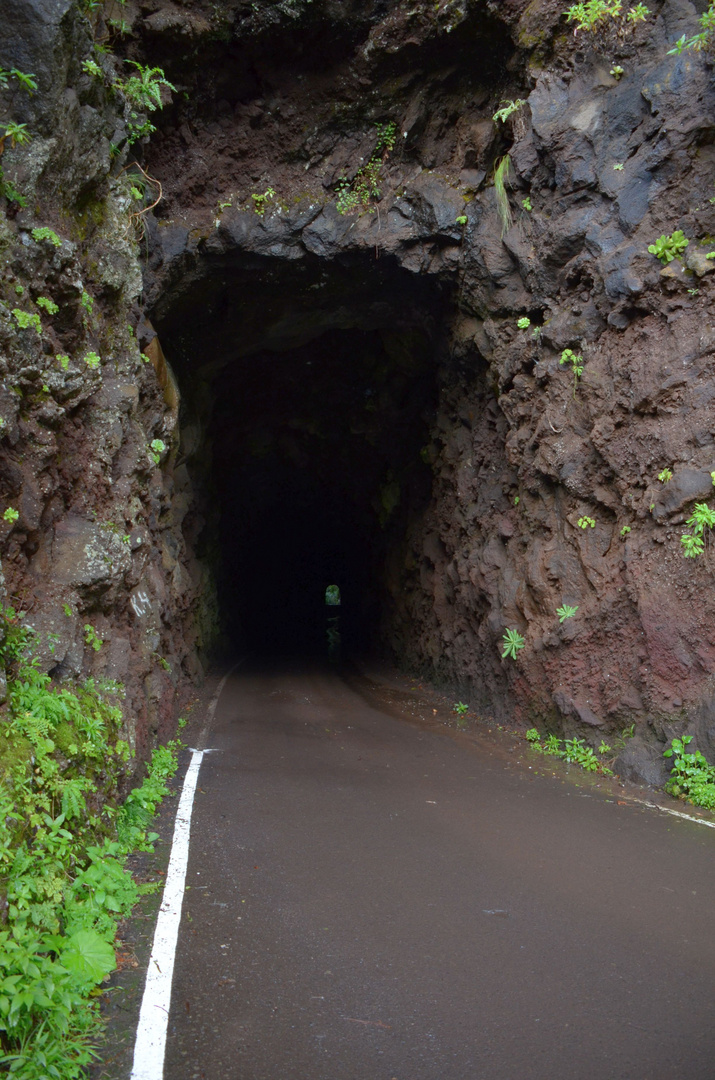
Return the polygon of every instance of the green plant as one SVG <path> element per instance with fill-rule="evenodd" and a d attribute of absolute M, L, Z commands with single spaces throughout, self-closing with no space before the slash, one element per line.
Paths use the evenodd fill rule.
<path fill-rule="evenodd" d="M 559 617 L 559 623 L 563 623 L 567 619 L 572 618 L 576 613 L 579 605 L 573 606 L 565 604 L 558 608 L 556 612 Z"/>
<path fill-rule="evenodd" d="M 525 644 L 525 639 L 518 631 L 510 629 L 506 629 L 502 641 L 503 650 L 502 653 L 502 658 L 510 657 L 515 659 L 518 651 L 524 648 Z"/>
<path fill-rule="evenodd" d="M 584 363 L 583 356 L 576 353 L 572 350 L 568 348 L 563 350 L 560 359 L 560 364 L 571 364 L 574 379 L 573 392 L 573 396 L 575 397 L 579 379 L 582 375 L 584 368 Z"/>
<path fill-rule="evenodd" d="M 68 370 L 70 359 L 67 354 L 57 354 L 55 358 L 60 365 L 63 370 L 66 371 Z"/>
<path fill-rule="evenodd" d="M 622 171 L 624 167 L 623 163 L 614 163 L 612 167 L 614 171 Z"/>
<path fill-rule="evenodd" d="M 618 82 L 624 73 L 623 67 L 619 65 L 615 65 L 610 69 L 610 73 Z"/>
<path fill-rule="evenodd" d="M 254 210 L 257 215 L 263 217 L 265 212 L 267 201 L 275 196 L 275 192 L 273 188 L 269 187 L 263 194 L 252 194 L 251 198 L 254 204 Z"/>
<path fill-rule="evenodd" d="M 676 230 L 672 235 L 668 236 L 663 234 L 652 244 L 648 248 L 648 252 L 654 255 L 662 262 L 666 265 L 677 258 L 681 258 L 682 253 L 689 243 L 681 230 Z"/>
<path fill-rule="evenodd" d="M 54 231 L 47 227 L 42 226 L 42 227 L 33 228 L 31 232 L 33 238 L 37 241 L 47 240 L 49 242 L 55 247 L 60 247 L 62 242 L 58 236 Z"/>
<path fill-rule="evenodd" d="M 101 357 L 95 352 L 91 350 L 84 358 L 84 362 L 91 370 L 95 370 L 99 368 L 101 363 Z"/>
<path fill-rule="evenodd" d="M 601 25 L 613 21 L 619 24 L 619 32 L 623 33 L 630 26 L 644 20 L 651 13 L 644 3 L 640 3 L 630 8 L 624 17 L 622 10 L 622 0 L 585 0 L 571 6 L 565 13 L 569 22 L 576 22 L 575 33 L 582 30 L 591 31 L 598 29 Z M 625 18 L 626 26 L 622 25 Z"/>
<path fill-rule="evenodd" d="M 162 439 L 153 439 L 150 444 L 150 456 L 157 466 L 160 463 L 161 457 L 166 449 L 166 445 Z"/>
<path fill-rule="evenodd" d="M 671 469 L 666 467 L 658 475 L 658 479 L 661 483 L 665 483 L 669 482 L 672 478 L 673 474 Z"/>
<path fill-rule="evenodd" d="M 631 527 L 625 524 L 620 530 L 620 536 L 625 539 L 626 535 L 631 532 Z"/>
<path fill-rule="evenodd" d="M 91 316 L 93 310 L 94 304 L 94 299 L 87 292 L 83 290 L 80 301 L 81 304 Z"/>
<path fill-rule="evenodd" d="M 15 523 L 19 518 L 19 513 L 15 508 L 9 507 L 4 510 L 3 516 L 3 521 L 10 523 Z"/>
<path fill-rule="evenodd" d="M 613 775 L 611 769 L 601 763 L 592 748 L 588 746 L 582 738 L 575 737 L 562 740 L 552 734 L 548 735 L 542 745 L 537 729 L 530 729 L 525 735 L 531 745 L 532 749 L 545 755 L 557 757 L 569 763 L 577 764 L 586 771 L 593 772 L 598 771 L 606 775 Z"/>
<path fill-rule="evenodd" d="M 93 77 L 103 79 L 104 73 L 99 64 L 92 60 L 89 59 L 82 62 L 81 66 L 84 72 L 92 76 Z"/>
<path fill-rule="evenodd" d="M 664 751 L 664 757 L 672 760 L 672 770 L 666 785 L 666 791 L 692 804 L 709 809 L 715 809 L 715 766 L 710 765 L 700 751 L 690 752 L 685 750 L 692 740 L 692 736 L 684 736 L 680 738 L 674 738 L 670 747 Z"/>
<path fill-rule="evenodd" d="M 669 51 L 667 55 L 680 54 L 686 49 L 702 50 L 707 47 L 710 42 L 713 29 L 715 29 L 715 0 L 711 0 L 708 9 L 699 18 L 701 29 L 699 33 L 689 38 L 684 34 Z"/>
<path fill-rule="evenodd" d="M 137 886 L 124 864 L 131 849 L 149 850 L 156 835 L 146 831 L 176 764 L 177 743 L 155 749 L 145 780 L 120 804 L 119 791 L 125 782 L 129 748 L 118 736 L 122 718 L 120 685 L 93 681 L 57 686 L 27 658 L 33 638 L 11 607 L 1 612 L 0 658 L 8 677 L 8 700 L 4 707 L 0 751 L 0 893 L 3 909 L 0 942 L 0 1070 L 20 1080 L 74 1080 L 90 1062 L 100 1026 L 95 987 L 116 966 L 113 945 L 118 922 L 128 914 L 140 894 L 156 886 Z"/>
<path fill-rule="evenodd" d="M 4 124 L 4 131 L 0 138 L 0 147 L 4 146 L 5 139 L 9 139 L 11 146 L 22 145 L 26 144 L 32 139 L 32 135 L 27 129 L 27 125 L 11 121 Z"/>
<path fill-rule="evenodd" d="M 520 501 L 520 497 L 521 496 L 518 495 L 514 496 L 514 505 L 515 507 L 519 505 Z"/>
<path fill-rule="evenodd" d="M 0 88 L 7 87 L 10 78 L 15 79 L 21 88 L 25 90 L 31 96 L 38 88 L 35 75 L 22 72 L 15 68 L 8 71 L 4 69 L 0 68 Z"/>
<path fill-rule="evenodd" d="M 166 79 L 164 72 L 160 67 L 146 67 L 135 61 L 127 60 L 125 62 L 135 67 L 137 73 L 124 80 L 116 80 L 114 84 L 124 95 L 131 108 L 128 125 L 128 139 L 130 146 L 139 139 L 152 133 L 157 129 L 148 119 L 141 120 L 140 114 L 151 113 L 163 107 L 161 92 L 163 87 L 176 92 L 176 87 Z"/>
<path fill-rule="evenodd" d="M 502 226 L 502 236 L 510 229 L 513 223 L 513 218 L 506 188 L 509 178 L 511 166 L 511 160 L 508 154 L 498 160 L 495 166 L 493 179 L 497 203 L 497 207 Z"/>
<path fill-rule="evenodd" d="M 456 702 L 453 706 L 452 711 L 456 713 L 460 717 L 464 716 L 469 710 L 469 706 L 462 702 Z"/>
<path fill-rule="evenodd" d="M 103 639 L 99 636 L 94 628 L 91 624 L 88 623 L 83 626 L 84 632 L 85 643 L 92 648 L 93 651 L 99 651 L 103 644 Z"/>
<path fill-rule="evenodd" d="M 511 116 L 526 104 L 524 99 L 508 100 L 505 99 L 502 107 L 493 114 L 493 121 L 505 123 Z"/>
<path fill-rule="evenodd" d="M 527 212 L 531 212 L 533 208 L 529 195 L 522 200 L 522 206 Z"/>
<path fill-rule="evenodd" d="M 706 539 L 709 540 L 709 532 L 705 533 L 706 529 L 711 530 L 715 525 L 715 512 L 705 503 L 696 503 L 691 516 L 687 519 L 686 524 L 691 527 L 691 532 L 682 534 L 680 540 L 685 557 L 695 558 L 703 552 Z"/>
<path fill-rule="evenodd" d="M 583 516 L 578 519 L 578 526 L 584 530 L 589 527 L 594 529 L 595 525 L 595 520 L 588 516 Z"/>
<path fill-rule="evenodd" d="M 50 315 L 56 314 L 59 310 L 59 306 L 50 299 L 40 296 L 35 301 L 37 305 L 46 311 Z"/>
<path fill-rule="evenodd" d="M 524 316 L 519 318 L 517 322 L 517 327 L 520 329 L 527 329 L 531 325 L 531 321 L 528 317 Z"/>
<path fill-rule="evenodd" d="M 336 186 L 336 209 L 343 215 L 357 211 L 361 207 L 367 209 L 373 200 L 380 198 L 380 178 L 382 168 L 394 147 L 396 139 L 396 126 L 393 121 L 383 124 L 377 124 L 377 133 L 376 144 L 367 163 L 360 168 L 351 183 L 346 177 L 341 177 Z"/>
<path fill-rule="evenodd" d="M 40 316 L 36 313 L 31 313 L 15 308 L 12 312 L 19 328 L 23 329 L 34 328 L 39 334 L 41 331 Z"/>
<path fill-rule="evenodd" d="M 467 224 L 468 219 L 466 215 L 460 215 L 455 218 L 455 223 L 462 226 Z"/>

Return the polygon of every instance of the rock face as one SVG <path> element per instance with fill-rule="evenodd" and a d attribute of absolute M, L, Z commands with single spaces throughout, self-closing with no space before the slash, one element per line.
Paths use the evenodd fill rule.
<path fill-rule="evenodd" d="M 210 569 L 218 573 L 225 614 L 235 609 L 250 641 L 252 624 L 296 631 L 305 606 L 290 590 L 302 573 L 315 589 L 338 577 L 354 595 L 355 637 L 379 637 L 400 662 L 469 689 L 484 707 L 527 724 L 597 739 L 636 724 L 623 772 L 655 780 L 661 742 L 686 730 L 715 759 L 712 556 L 685 557 L 680 538 L 696 503 L 715 503 L 715 316 L 710 247 L 715 230 L 712 72 L 706 54 L 667 52 L 696 23 L 692 4 L 674 0 L 626 33 L 613 26 L 575 36 L 556 3 L 388 4 L 270 3 L 178 6 L 157 0 L 126 10 L 132 33 L 116 51 L 165 70 L 176 90 L 139 162 L 162 187 L 141 245 L 127 237 L 132 193 L 108 142 L 124 153 L 125 116 L 100 81 L 83 72 L 90 30 L 70 5 L 41 17 L 25 58 L 20 4 L 0 63 L 39 71 L 42 93 L 17 106 L 38 137 L 2 156 L 49 216 L 13 209 L 3 227 L 8 261 L 0 328 L 5 367 L 3 497 L 21 516 L 4 527 L 2 556 L 9 595 L 36 620 L 46 667 L 101 670 L 129 682 L 142 741 L 171 709 L 173 688 L 195 677 L 216 621 Z M 41 332 L 19 328 L 11 313 L 16 285 L 63 305 Z M 647 247 L 680 229 L 690 241 L 682 259 L 663 265 Z M 508 627 L 525 638 L 515 659 L 501 657 L 501 640 Z M 87 622 L 109 641 L 96 655 L 84 642 Z M 54 223 L 62 244 L 32 238 L 33 226 Z M 524 102 L 504 123 L 491 118 L 504 99 Z M 501 209 L 494 166 L 507 155 Z M 578 611 L 561 623 L 555 611 L 565 603 Z M 95 370 L 82 361 L 94 350 L 103 361 Z M 154 462 L 151 440 L 166 446 Z"/>

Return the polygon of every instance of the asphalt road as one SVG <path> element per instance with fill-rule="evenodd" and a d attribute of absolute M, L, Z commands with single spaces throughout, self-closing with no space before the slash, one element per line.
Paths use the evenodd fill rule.
<path fill-rule="evenodd" d="M 715 830 L 639 808 L 532 771 L 375 709 L 334 673 L 316 670 L 307 673 L 253 670 L 232 675 L 221 698 L 208 745 L 217 749 L 202 764 L 195 806 L 185 906 L 176 964 L 165 1073 L 167 1080 L 620 1080 L 712 1080 L 715 1075 Z"/>

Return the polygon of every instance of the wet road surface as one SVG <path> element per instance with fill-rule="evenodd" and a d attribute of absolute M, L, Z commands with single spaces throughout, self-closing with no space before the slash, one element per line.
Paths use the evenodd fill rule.
<path fill-rule="evenodd" d="M 379 712 L 332 672 L 284 673 L 244 669 L 227 680 L 207 745 L 220 751 L 204 757 L 194 809 L 186 898 L 176 963 L 165 1072 L 167 1080 L 645 1080 L 711 1080 L 715 1075 L 715 830 L 617 802 L 506 762 L 448 737 Z"/>

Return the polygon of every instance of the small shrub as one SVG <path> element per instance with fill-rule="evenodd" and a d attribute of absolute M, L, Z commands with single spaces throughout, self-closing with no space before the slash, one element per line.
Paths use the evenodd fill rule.
<path fill-rule="evenodd" d="M 166 445 L 162 439 L 153 439 L 150 444 L 150 455 L 155 464 L 159 465 L 162 455 L 166 449 Z"/>
<path fill-rule="evenodd" d="M 254 211 L 258 216 L 263 217 L 265 213 L 267 202 L 275 197 L 275 192 L 273 188 L 269 187 L 263 194 L 252 194 L 251 198 L 254 204 Z"/>
<path fill-rule="evenodd" d="M 102 647 L 103 643 L 103 639 L 99 636 L 94 628 L 91 624 L 88 623 L 83 625 L 85 642 L 94 651 L 99 651 Z"/>
<path fill-rule="evenodd" d="M 39 334 L 41 331 L 40 316 L 36 313 L 31 313 L 15 308 L 12 313 L 20 329 L 35 329 Z"/>
<path fill-rule="evenodd" d="M 50 315 L 55 315 L 59 310 L 59 306 L 50 299 L 41 296 L 35 301 L 37 305 L 43 309 Z"/>
<path fill-rule="evenodd" d="M 670 747 L 664 751 L 664 757 L 672 759 L 673 767 L 665 791 L 692 804 L 711 810 L 715 809 L 715 767 L 709 764 L 700 751 L 687 752 L 686 748 L 692 740 L 692 736 L 683 736 L 682 739 L 674 738 Z"/>
<path fill-rule="evenodd" d="M 575 398 L 579 378 L 583 375 L 584 363 L 583 356 L 575 353 L 573 350 L 566 348 L 562 353 L 559 361 L 561 365 L 570 363 L 574 377 L 573 394 Z"/>
<path fill-rule="evenodd" d="M 502 654 L 502 658 L 510 657 L 515 659 L 518 651 L 524 648 L 525 644 L 525 639 L 518 631 L 511 629 L 507 629 L 503 636 L 502 643 L 503 649 Z"/>
<path fill-rule="evenodd" d="M 526 104 L 525 100 L 520 99 L 514 100 L 505 100 L 503 106 L 496 111 L 493 115 L 493 121 L 505 123 L 511 116 Z"/>
<path fill-rule="evenodd" d="M 705 503 L 696 503 L 693 512 L 685 523 L 692 529 L 689 533 L 682 534 L 680 540 L 685 557 L 695 558 L 704 551 L 706 538 L 709 540 L 710 531 L 715 525 L 715 512 Z"/>
<path fill-rule="evenodd" d="M 653 254 L 662 262 L 666 265 L 673 261 L 676 258 L 680 259 L 684 250 L 689 244 L 689 240 L 686 238 L 681 230 L 677 230 L 670 236 L 663 234 L 652 244 L 648 248 L 649 253 Z"/>
<path fill-rule="evenodd" d="M 46 240 L 55 247 L 60 247 L 62 242 L 58 235 L 51 229 L 43 226 L 44 227 L 37 227 L 32 229 L 31 234 L 36 241 Z"/>

